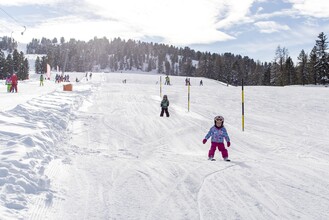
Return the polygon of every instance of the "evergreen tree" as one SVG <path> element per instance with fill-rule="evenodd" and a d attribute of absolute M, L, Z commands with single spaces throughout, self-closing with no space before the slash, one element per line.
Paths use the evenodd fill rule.
<path fill-rule="evenodd" d="M 317 61 L 315 66 L 316 68 L 317 74 L 320 78 L 320 82 L 323 84 L 325 84 L 329 82 L 329 71 L 328 54 L 326 51 L 328 48 L 328 44 L 326 34 L 325 36 L 323 32 L 321 32 L 318 37 L 318 40 L 316 40 L 316 47 Z"/>
<path fill-rule="evenodd" d="M 319 78 L 317 74 L 316 68 L 317 58 L 316 51 L 316 47 L 314 46 L 310 54 L 309 59 L 307 64 L 307 68 L 309 73 L 309 82 L 316 85 L 318 82 L 318 78 Z"/>
<path fill-rule="evenodd" d="M 152 60 L 153 59 L 149 58 L 147 69 L 147 73 L 148 72 L 152 71 Z"/>
<path fill-rule="evenodd" d="M 166 60 L 165 63 L 165 72 L 168 76 L 171 72 L 170 62 Z"/>
<path fill-rule="evenodd" d="M 308 57 L 306 53 L 302 50 L 297 58 L 299 62 L 297 68 L 297 84 L 301 84 L 304 85 L 309 83 L 308 71 L 307 67 L 307 63 Z"/>
<path fill-rule="evenodd" d="M 217 55 L 216 56 L 214 62 L 214 66 L 213 75 L 210 76 L 211 79 L 222 80 L 222 74 L 221 70 L 222 64 L 221 56 Z M 201 55 L 202 57 L 202 54 Z"/>
<path fill-rule="evenodd" d="M 270 63 L 267 65 L 266 61 L 264 65 L 265 70 L 263 76 L 262 85 L 266 85 L 267 86 L 271 85 L 271 63 Z"/>
<path fill-rule="evenodd" d="M 19 54 L 17 50 L 15 49 L 13 52 L 13 70 L 16 74 L 18 72 L 19 66 L 20 65 Z"/>
<path fill-rule="evenodd" d="M 5 68 L 5 72 L 6 72 L 10 75 L 14 73 L 13 62 L 12 55 L 10 54 L 8 54 L 6 59 Z"/>
<path fill-rule="evenodd" d="M 213 78 L 212 77 L 212 76 L 207 74 L 209 73 L 208 70 L 208 59 L 206 54 L 202 54 L 199 60 L 197 72 L 198 76 L 203 77 Z"/>
<path fill-rule="evenodd" d="M 261 64 L 260 61 L 257 61 L 255 67 L 250 75 L 249 79 L 248 80 L 244 80 L 245 84 L 250 85 L 260 85 L 262 84 L 263 76 L 263 69 Z M 238 82 L 239 82 L 237 78 L 234 83 L 236 86 Z"/>
<path fill-rule="evenodd" d="M 6 61 L 4 53 L 0 48 L 0 79 L 5 79 L 7 77 L 8 73 L 6 71 L 5 67 Z"/>
<path fill-rule="evenodd" d="M 35 73 L 40 74 L 41 74 L 42 70 L 42 66 L 41 61 L 38 55 L 35 62 Z"/>
<path fill-rule="evenodd" d="M 18 75 L 18 79 L 23 80 L 25 80 L 29 78 L 29 66 L 28 61 L 24 56 L 23 52 L 21 52 L 20 55 L 20 65 L 19 67 L 17 77 Z"/>
<path fill-rule="evenodd" d="M 186 76 L 194 76 L 195 72 L 195 67 L 194 67 L 191 59 L 189 57 L 183 65 L 183 72 L 184 72 Z"/>
<path fill-rule="evenodd" d="M 43 56 L 41 59 L 41 71 L 40 72 L 41 74 L 45 74 L 47 72 L 47 68 L 48 60 L 46 56 Z"/>
<path fill-rule="evenodd" d="M 60 44 L 62 44 L 62 46 L 65 42 L 65 41 L 64 37 L 61 37 L 60 40 Z"/>
<path fill-rule="evenodd" d="M 297 83 L 297 79 L 295 70 L 293 61 L 292 61 L 291 57 L 288 57 L 286 60 L 284 68 L 283 73 L 282 79 L 283 85 L 292 85 Z"/>
<path fill-rule="evenodd" d="M 22 73 L 23 77 L 26 77 L 23 79 L 28 79 L 29 77 L 29 63 L 26 57 L 24 60 L 23 67 L 24 67 L 23 71 L 23 75 Z"/>
<path fill-rule="evenodd" d="M 233 64 L 232 69 L 231 79 L 230 80 L 231 84 L 232 84 L 236 86 L 238 85 L 238 81 L 240 73 L 242 73 L 240 64 L 239 63 L 237 59 Z M 255 81 L 257 81 L 256 79 Z"/>
<path fill-rule="evenodd" d="M 17 43 L 13 38 L 5 36 L 4 36 L 0 38 L 0 49 L 9 52 L 7 53 L 12 53 L 14 49 L 18 48 L 17 47 Z"/>
<path fill-rule="evenodd" d="M 223 64 L 222 68 L 223 72 L 222 79 L 219 79 L 222 81 L 228 83 L 226 84 L 231 84 L 232 74 L 232 68 L 234 60 L 234 55 L 230 53 L 225 53 L 223 56 Z"/>

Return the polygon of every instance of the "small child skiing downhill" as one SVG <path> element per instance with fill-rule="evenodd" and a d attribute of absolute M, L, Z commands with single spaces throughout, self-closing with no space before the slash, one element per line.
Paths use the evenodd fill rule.
<path fill-rule="evenodd" d="M 211 146 L 208 155 L 208 160 L 215 160 L 214 155 L 217 147 L 220 152 L 221 152 L 222 156 L 225 161 L 230 161 L 228 158 L 228 152 L 224 144 L 224 139 L 226 140 L 227 146 L 228 147 L 230 147 L 230 139 L 226 129 L 224 126 L 224 118 L 221 116 L 216 116 L 214 119 L 214 126 L 210 128 L 209 132 L 207 134 L 203 140 L 204 145 L 211 136 Z"/>
<path fill-rule="evenodd" d="M 168 116 L 169 118 L 168 106 L 169 108 L 169 101 L 167 95 L 164 95 L 160 105 L 161 106 L 161 110 L 160 117 L 163 117 L 164 112 L 165 113 L 167 118 Z"/>

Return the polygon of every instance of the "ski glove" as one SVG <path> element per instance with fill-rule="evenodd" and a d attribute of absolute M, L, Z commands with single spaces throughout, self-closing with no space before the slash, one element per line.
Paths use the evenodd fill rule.
<path fill-rule="evenodd" d="M 207 139 L 203 139 L 202 143 L 203 142 L 204 145 L 207 141 Z"/>
<path fill-rule="evenodd" d="M 230 147 L 231 143 L 230 145 L 230 142 L 227 142 L 227 147 Z"/>

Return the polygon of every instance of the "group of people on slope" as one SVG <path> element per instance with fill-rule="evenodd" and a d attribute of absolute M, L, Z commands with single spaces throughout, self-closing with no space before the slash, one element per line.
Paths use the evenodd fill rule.
<path fill-rule="evenodd" d="M 70 77 L 67 73 L 67 75 L 60 74 L 56 74 L 55 78 L 55 82 L 57 83 L 66 82 L 70 82 Z"/>
<path fill-rule="evenodd" d="M 222 116 L 216 116 L 214 119 L 214 124 L 204 138 L 202 142 L 204 144 L 206 144 L 207 140 L 211 137 L 211 145 L 208 154 L 208 160 L 215 161 L 214 157 L 216 149 L 217 149 L 221 152 L 222 158 L 226 161 L 230 161 L 228 158 L 228 152 L 224 144 L 224 139 L 226 142 L 226 146 L 229 147 L 231 145 L 229 136 L 227 131 L 225 127 L 224 126 L 224 117 Z M 165 113 L 167 117 L 169 117 L 169 113 L 168 109 L 169 105 L 169 100 L 167 95 L 164 95 L 160 105 L 161 106 L 161 110 L 160 117 L 163 117 L 164 113 Z"/>

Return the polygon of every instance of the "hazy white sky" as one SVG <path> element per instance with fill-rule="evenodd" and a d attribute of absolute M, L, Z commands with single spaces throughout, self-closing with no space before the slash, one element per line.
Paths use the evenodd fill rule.
<path fill-rule="evenodd" d="M 312 49 L 319 33 L 329 34 L 329 2 L 325 0 L 242 0 L 238 1 L 226 0 L 101 0 L 0 0 L 0 36 L 12 36 L 20 43 L 28 43 L 34 38 L 46 37 L 50 39 L 64 37 L 67 41 L 71 38 L 88 41 L 96 36 L 100 38 L 106 36 L 109 40 L 118 37 L 125 39 L 133 39 L 142 41 L 163 43 L 181 47 L 187 46 L 196 50 L 218 53 L 230 52 L 262 61 L 273 61 L 275 50 L 279 45 L 287 48 L 294 61 L 303 48 L 307 54 Z M 21 32 L 25 30 L 24 25 L 27 29 L 22 36 Z"/>

